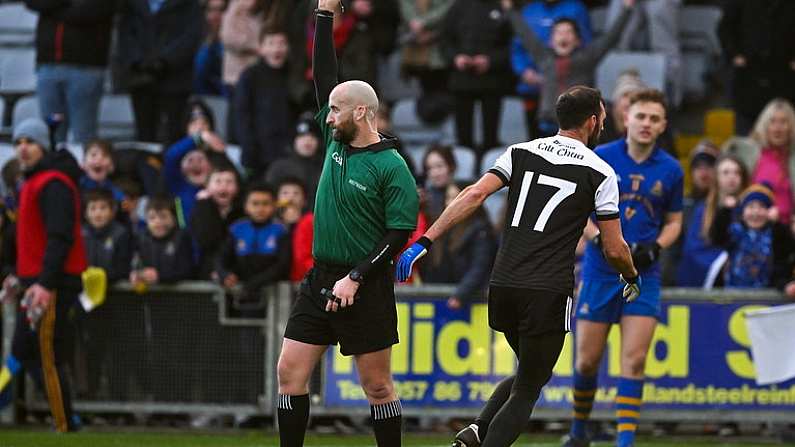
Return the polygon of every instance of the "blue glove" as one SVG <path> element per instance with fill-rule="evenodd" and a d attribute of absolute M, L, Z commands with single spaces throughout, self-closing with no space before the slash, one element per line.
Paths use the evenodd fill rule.
<path fill-rule="evenodd" d="M 412 269 L 415 263 L 421 258 L 428 253 L 432 243 L 427 237 L 423 236 L 401 254 L 396 269 L 396 279 L 400 282 L 405 282 L 411 275 Z"/>
<path fill-rule="evenodd" d="M 623 296 L 628 303 L 634 301 L 640 294 L 642 281 L 640 275 L 638 275 L 633 278 L 626 278 L 622 275 L 620 275 L 621 282 L 625 284 L 623 290 Z"/>

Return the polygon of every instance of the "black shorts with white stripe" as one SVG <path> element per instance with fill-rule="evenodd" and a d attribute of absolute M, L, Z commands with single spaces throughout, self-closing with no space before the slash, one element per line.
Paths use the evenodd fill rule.
<path fill-rule="evenodd" d="M 570 296 L 555 291 L 505 287 L 491 285 L 489 290 L 488 301 L 488 311 L 490 327 L 497 331 L 508 333 L 517 333 L 523 335 L 535 335 L 550 332 L 571 332 L 571 316 L 573 312 L 573 302 Z"/>

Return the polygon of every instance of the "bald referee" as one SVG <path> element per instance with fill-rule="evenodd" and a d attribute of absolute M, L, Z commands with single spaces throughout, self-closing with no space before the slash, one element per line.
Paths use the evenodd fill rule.
<path fill-rule="evenodd" d="M 376 126 L 378 99 L 372 87 L 363 81 L 349 81 L 337 85 L 337 64 L 332 41 L 332 26 L 339 0 L 320 0 L 316 18 L 313 73 L 320 112 L 316 118 L 322 130 L 326 153 L 314 209 L 313 269 L 306 275 L 287 325 L 278 366 L 279 398 L 277 404 L 281 447 L 302 447 L 309 413 L 308 382 L 314 367 L 329 345 L 339 343 L 342 355 L 353 355 L 364 392 L 370 404 L 373 427 L 378 447 L 401 446 L 401 406 L 393 386 L 390 366 L 391 346 L 398 343 L 397 318 L 394 293 L 392 259 L 405 244 L 416 225 L 418 202 L 414 180 L 405 162 L 396 150 L 397 140 L 378 133 Z"/>
<path fill-rule="evenodd" d="M 557 100 L 556 111 L 560 129 L 558 135 L 510 146 L 498 159 L 493 167 L 475 184 L 463 190 L 445 210 L 423 237 L 402 254 L 397 269 L 398 280 L 403 281 L 409 276 L 414 263 L 427 253 L 433 241 L 479 208 L 487 196 L 508 185 L 508 206 L 503 240 L 491 276 L 488 300 L 489 324 L 495 330 L 503 333 L 518 359 L 516 375 L 500 382 L 475 422 L 457 434 L 453 443 L 455 447 L 507 447 L 515 441 L 526 424 L 542 387 L 549 379 L 563 345 L 565 333 L 569 331 L 574 279 L 573 270 L 576 246 L 589 216 L 595 212 L 606 258 L 624 279 L 623 297 L 631 301 L 640 294 L 640 279 L 632 261 L 631 253 L 622 235 L 618 211 L 619 195 L 616 175 L 612 168 L 589 149 L 598 141 L 606 114 L 599 91 L 577 85 L 563 93 Z"/>

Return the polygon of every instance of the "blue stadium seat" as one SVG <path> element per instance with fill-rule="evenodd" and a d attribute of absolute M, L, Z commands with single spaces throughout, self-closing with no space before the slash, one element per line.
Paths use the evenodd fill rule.
<path fill-rule="evenodd" d="M 98 116 L 98 134 L 101 138 L 112 139 L 135 139 L 136 133 L 135 120 L 130 97 L 127 95 L 103 95 L 100 101 Z"/>
<path fill-rule="evenodd" d="M 605 31 L 607 22 L 607 7 L 598 7 L 594 8 L 591 8 L 589 12 L 591 28 L 593 34 L 597 36 L 601 34 Z"/>
<path fill-rule="evenodd" d="M 453 149 L 453 154 L 457 164 L 457 168 L 454 176 L 455 180 L 464 181 L 469 181 L 479 177 L 475 171 L 477 167 L 477 157 L 472 149 L 461 146 L 455 146 Z"/>
<path fill-rule="evenodd" d="M 200 97 L 209 107 L 214 115 L 215 133 L 217 134 L 225 141 L 229 139 L 227 132 L 227 122 L 229 110 L 229 102 L 226 97 L 215 95 L 201 95 Z"/>
<path fill-rule="evenodd" d="M 508 194 L 507 188 L 503 188 L 498 191 L 487 198 L 483 205 L 486 212 L 489 217 L 489 219 L 493 226 L 499 224 L 503 217 Z"/>
<path fill-rule="evenodd" d="M 498 157 L 504 153 L 507 148 L 499 147 L 488 150 L 483 156 L 480 165 L 480 174 L 483 174 L 493 167 Z"/>
<path fill-rule="evenodd" d="M 163 145 L 159 143 L 146 142 L 136 141 L 119 141 L 113 143 L 114 150 L 125 150 L 129 149 L 134 150 L 141 150 L 149 152 L 156 154 L 161 154 L 163 150 Z"/>
<path fill-rule="evenodd" d="M 242 156 L 242 150 L 240 146 L 234 145 L 227 145 L 225 152 L 227 156 L 232 162 L 240 174 L 245 172 L 241 162 Z"/>
<path fill-rule="evenodd" d="M 33 46 L 35 38 L 35 30 L 38 18 L 38 14 L 27 9 L 22 2 L 13 2 L 15 3 L 0 4 L 0 46 Z"/>
<path fill-rule="evenodd" d="M 449 137 L 453 134 L 452 118 L 448 118 L 444 123 L 436 126 L 428 126 L 421 122 L 416 113 L 416 100 L 412 99 L 403 99 L 396 102 L 392 112 L 392 124 L 395 132 L 400 136 L 401 140 L 409 144 L 422 145 L 440 141 L 450 141 Z"/>
<path fill-rule="evenodd" d="M 519 142 L 527 141 L 527 135 L 524 105 L 521 99 L 514 97 L 507 97 L 503 99 L 501 118 L 498 137 L 501 142 L 507 144 L 513 144 Z"/>

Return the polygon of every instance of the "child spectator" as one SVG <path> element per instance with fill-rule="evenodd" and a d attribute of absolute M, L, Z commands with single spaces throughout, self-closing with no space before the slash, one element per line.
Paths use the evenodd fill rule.
<path fill-rule="evenodd" d="M 188 106 L 189 115 L 187 121 L 187 135 L 169 148 L 165 153 L 163 177 L 168 193 L 175 197 L 177 203 L 176 210 L 180 227 L 184 227 L 187 219 L 190 215 L 197 199 L 196 195 L 205 187 L 211 168 L 209 151 L 221 154 L 225 152 L 225 144 L 221 138 L 213 132 L 214 121 L 208 106 L 200 100 L 195 100 Z M 226 158 L 222 154 L 214 157 Z"/>
<path fill-rule="evenodd" d="M 617 43 L 634 7 L 635 0 L 623 0 L 624 7 L 619 18 L 605 34 L 585 47 L 581 47 L 581 34 L 576 22 L 570 18 L 560 18 L 555 21 L 550 40 L 551 48 L 532 30 L 522 16 L 521 12 L 512 9 L 513 0 L 503 0 L 503 5 L 506 9 L 513 28 L 525 48 L 532 56 L 543 78 L 541 86 L 540 103 L 538 115 L 540 132 L 542 136 L 554 135 L 558 129 L 555 114 L 555 105 L 558 95 L 573 85 L 593 85 L 594 70 L 604 55 Z"/>
<path fill-rule="evenodd" d="M 753 288 L 777 287 L 782 290 L 792 277 L 792 263 L 790 258 L 795 249 L 789 227 L 776 221 L 769 211 L 774 204 L 774 194 L 768 185 L 760 184 L 753 184 L 742 193 L 739 202 L 729 197 L 723 204 L 716 215 L 710 235 L 714 243 L 725 247 L 729 254 L 728 267 L 725 273 L 725 287 Z"/>
<path fill-rule="evenodd" d="M 278 220 L 292 231 L 294 227 L 303 216 L 306 209 L 306 195 L 304 186 L 300 179 L 293 177 L 287 177 L 282 180 L 277 189 L 277 196 L 276 200 Z"/>
<path fill-rule="evenodd" d="M 79 179 L 79 187 L 85 201 L 85 194 L 89 191 L 99 189 L 104 189 L 111 192 L 114 200 L 119 203 L 124 199 L 124 194 L 120 189 L 113 185 L 109 178 L 114 169 L 113 152 L 112 145 L 109 141 L 103 140 L 93 140 L 86 145 L 86 149 L 84 153 L 83 168 L 85 174 Z"/>
<path fill-rule="evenodd" d="M 130 274 L 130 281 L 134 284 L 143 284 L 147 285 L 173 282 L 190 279 L 193 272 L 193 261 L 192 244 L 187 233 L 177 228 L 175 212 L 172 199 L 158 197 L 154 197 L 149 200 L 146 209 L 147 230 L 138 236 L 136 250 L 137 259 L 134 263 L 133 270 Z"/>
<path fill-rule="evenodd" d="M 205 192 L 208 197 L 198 200 L 190 217 L 189 230 L 195 242 L 199 253 L 199 267 L 198 275 L 200 279 L 209 279 L 219 251 L 228 235 L 228 229 L 231 224 L 244 216 L 238 199 L 240 184 L 237 171 L 230 163 L 215 168 L 211 172 Z"/>
<path fill-rule="evenodd" d="M 256 178 L 264 174 L 270 164 L 284 156 L 290 141 L 290 133 L 293 120 L 288 89 L 288 74 L 286 64 L 289 48 L 287 34 L 279 29 L 266 28 L 261 33 L 258 50 L 259 60 L 243 72 L 235 89 L 234 100 L 235 114 L 239 121 L 237 125 L 237 138 L 242 147 L 242 164 L 248 171 L 249 176 Z"/>
<path fill-rule="evenodd" d="M 223 286 L 232 288 L 241 283 L 244 290 L 243 295 L 246 299 L 255 297 L 262 287 L 288 277 L 290 266 L 290 244 L 288 230 L 283 224 L 274 222 L 275 207 L 275 194 L 271 187 L 263 184 L 253 184 L 246 193 L 245 208 L 246 218 L 240 220 L 230 227 L 230 234 L 225 243 L 218 261 L 217 275 Z"/>
<path fill-rule="evenodd" d="M 85 195 L 85 222 L 82 227 L 88 265 L 101 268 L 105 270 L 109 284 L 128 277 L 131 266 L 132 254 L 130 234 L 122 224 L 114 220 L 118 204 L 110 191 L 103 189 L 89 190 Z"/>
<path fill-rule="evenodd" d="M 285 178 L 298 178 L 303 180 L 305 186 L 307 199 L 309 206 L 313 206 L 319 180 L 323 165 L 323 155 L 320 149 L 321 145 L 321 139 L 319 127 L 312 117 L 308 116 L 300 120 L 296 126 L 291 153 L 285 157 L 278 160 L 271 164 L 265 176 L 266 182 L 270 184 L 281 184 Z"/>

